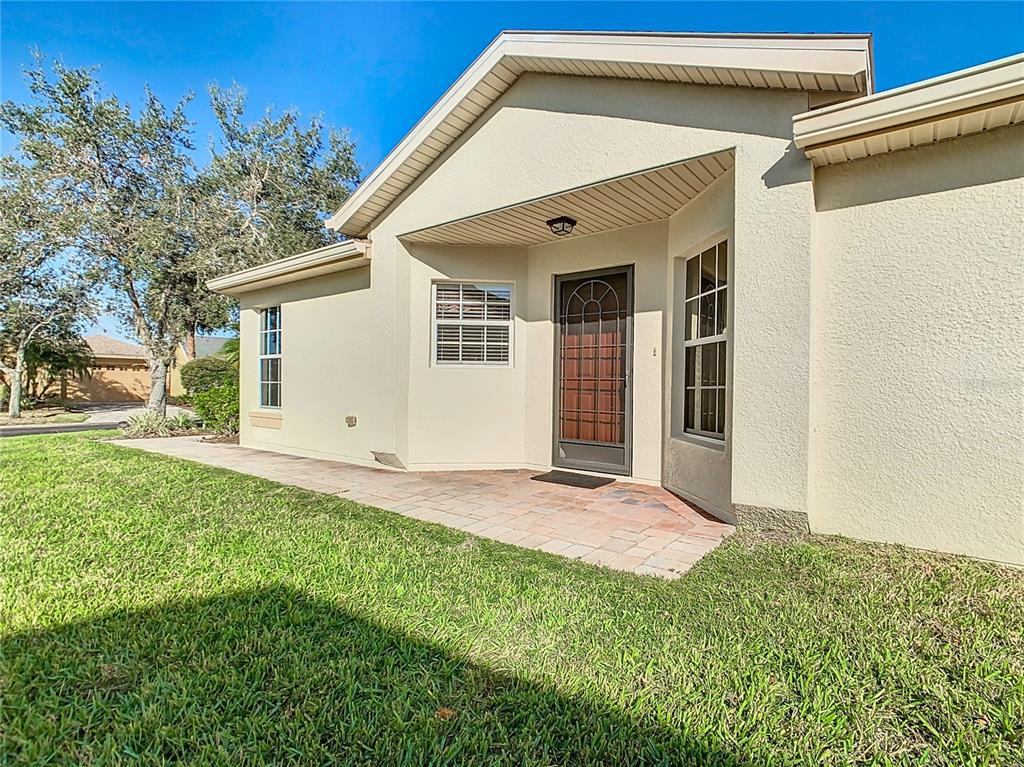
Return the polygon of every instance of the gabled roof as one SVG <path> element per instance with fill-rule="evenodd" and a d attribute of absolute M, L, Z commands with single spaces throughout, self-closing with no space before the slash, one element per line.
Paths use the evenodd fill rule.
<path fill-rule="evenodd" d="M 860 96 L 872 92 L 871 35 L 752 35 L 572 32 L 503 32 L 496 38 L 327 222 L 328 226 L 352 236 L 364 236 L 372 224 L 459 136 L 525 72 L 789 90 L 831 92 L 840 98 Z"/>
<path fill-rule="evenodd" d="M 90 348 L 94 356 L 100 357 L 147 358 L 145 349 L 141 346 L 100 334 L 84 336 L 84 340 Z"/>
<path fill-rule="evenodd" d="M 794 141 L 817 166 L 833 164 L 986 131 L 1024 121 L 1024 53 L 795 116 L 794 121 Z"/>

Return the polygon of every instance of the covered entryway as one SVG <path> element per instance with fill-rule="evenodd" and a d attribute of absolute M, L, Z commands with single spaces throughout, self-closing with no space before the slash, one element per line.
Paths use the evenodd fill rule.
<path fill-rule="evenodd" d="M 629 384 L 631 375 L 632 271 L 630 267 L 561 276 L 556 281 L 557 353 L 555 442 L 552 464 L 559 467 L 589 470 L 628 475 L 630 471 L 631 402 Z"/>

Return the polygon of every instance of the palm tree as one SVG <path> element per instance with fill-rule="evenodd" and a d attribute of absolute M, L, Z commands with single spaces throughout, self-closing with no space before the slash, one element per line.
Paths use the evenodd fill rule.
<path fill-rule="evenodd" d="M 236 368 L 239 366 L 240 354 L 240 349 L 239 324 L 235 322 L 231 327 L 236 334 L 235 337 L 228 339 L 223 345 L 216 355 L 227 360 L 233 364 Z"/>

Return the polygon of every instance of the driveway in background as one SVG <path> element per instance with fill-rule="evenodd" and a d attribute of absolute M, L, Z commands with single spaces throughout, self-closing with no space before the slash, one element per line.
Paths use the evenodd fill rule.
<path fill-rule="evenodd" d="M 94 430 L 110 430 L 117 429 L 121 423 L 144 411 L 145 407 L 142 403 L 128 402 L 126 403 L 84 403 L 74 406 L 76 410 L 89 414 L 87 421 L 71 424 L 32 424 L 28 422 L 24 425 L 0 427 L 0 437 L 64 433 Z M 168 404 L 167 413 L 170 417 L 181 412 L 191 412 L 183 408 Z"/>

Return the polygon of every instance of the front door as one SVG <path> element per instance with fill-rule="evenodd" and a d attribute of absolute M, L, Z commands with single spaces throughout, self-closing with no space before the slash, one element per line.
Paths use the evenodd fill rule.
<path fill-rule="evenodd" d="M 560 276 L 555 285 L 557 328 L 556 404 L 554 462 L 554 466 L 629 475 L 630 471 L 632 325 L 632 266 Z"/>

